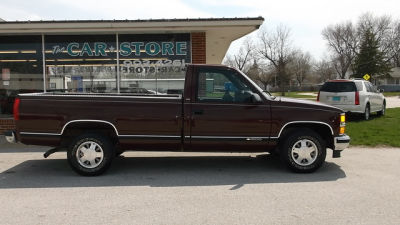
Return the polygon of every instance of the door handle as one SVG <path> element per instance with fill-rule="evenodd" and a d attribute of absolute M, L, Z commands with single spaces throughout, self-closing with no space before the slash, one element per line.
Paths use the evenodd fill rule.
<path fill-rule="evenodd" d="M 200 109 L 198 110 L 193 110 L 193 114 L 196 115 L 200 115 L 204 114 L 204 110 Z"/>

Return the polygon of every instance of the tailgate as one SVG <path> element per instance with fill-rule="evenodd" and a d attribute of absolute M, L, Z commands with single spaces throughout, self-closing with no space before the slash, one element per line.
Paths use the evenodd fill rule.
<path fill-rule="evenodd" d="M 320 101 L 331 105 L 354 105 L 355 103 L 355 92 L 322 92 L 321 90 L 320 95 Z"/>

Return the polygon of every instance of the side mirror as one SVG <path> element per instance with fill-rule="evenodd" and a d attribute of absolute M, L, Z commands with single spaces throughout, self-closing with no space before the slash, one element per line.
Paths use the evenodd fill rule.
<path fill-rule="evenodd" d="M 384 89 L 379 89 L 379 91 L 378 89 L 379 93 L 383 93 L 384 91 Z"/>
<path fill-rule="evenodd" d="M 257 93 L 253 93 L 251 96 L 251 103 L 262 103 L 262 99 L 261 98 Z"/>

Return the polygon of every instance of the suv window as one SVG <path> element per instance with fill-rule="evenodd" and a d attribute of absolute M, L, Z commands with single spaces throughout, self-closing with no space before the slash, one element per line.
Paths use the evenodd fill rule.
<path fill-rule="evenodd" d="M 355 82 L 357 89 L 357 91 L 363 91 L 363 86 L 362 82 Z"/>
<path fill-rule="evenodd" d="M 377 92 L 377 91 L 376 87 L 371 84 L 370 82 L 365 82 L 366 88 L 367 86 L 367 91 L 370 92 Z"/>
<path fill-rule="evenodd" d="M 320 91 L 327 92 L 353 92 L 357 91 L 356 84 L 355 86 L 354 82 L 345 82 L 339 81 L 341 82 L 327 82 L 321 87 Z"/>

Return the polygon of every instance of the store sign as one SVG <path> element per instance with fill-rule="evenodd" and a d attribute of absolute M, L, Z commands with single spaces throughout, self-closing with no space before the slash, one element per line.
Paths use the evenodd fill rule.
<path fill-rule="evenodd" d="M 166 56 L 183 56 L 187 55 L 187 48 L 188 50 L 187 42 L 146 42 L 121 42 L 119 48 L 119 52 L 121 56 L 130 56 L 132 55 L 141 57 L 142 56 L 155 56 L 159 55 Z M 58 45 L 52 46 L 52 54 L 66 53 L 71 56 L 108 56 L 108 53 L 112 53 L 116 51 L 115 46 L 102 42 L 88 43 L 90 42 L 79 43 L 75 42 L 71 42 L 65 47 Z"/>
<path fill-rule="evenodd" d="M 191 62 L 191 49 L 190 34 L 186 33 L 176 34 L 118 34 L 118 44 L 116 43 L 115 36 L 108 35 L 100 36 L 85 35 L 73 36 L 49 36 L 46 48 L 48 53 L 47 57 L 49 64 L 53 64 L 58 66 L 65 65 L 77 67 L 82 66 L 83 68 L 98 67 L 110 68 L 119 65 L 119 69 L 121 73 L 130 74 L 138 74 L 142 76 L 155 73 L 160 74 L 167 74 L 180 73 L 185 69 L 185 65 Z M 117 65 L 117 53 L 119 61 Z"/>

